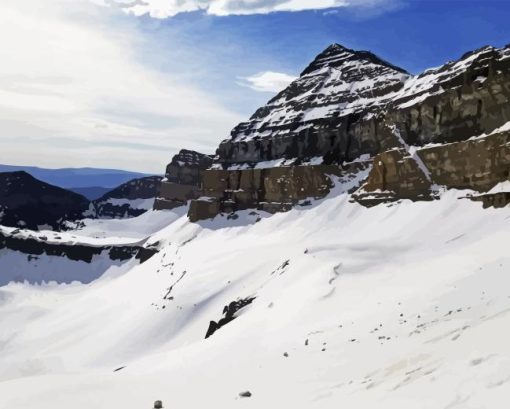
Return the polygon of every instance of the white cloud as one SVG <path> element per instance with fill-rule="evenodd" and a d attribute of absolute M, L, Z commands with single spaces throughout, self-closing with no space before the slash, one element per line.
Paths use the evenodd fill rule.
<path fill-rule="evenodd" d="M 231 128 L 242 118 L 222 107 L 211 96 L 191 87 L 173 80 L 171 76 L 153 70 L 146 66 L 133 51 L 144 39 L 134 28 L 123 23 L 113 25 L 111 14 L 89 3 L 75 0 L 45 0 L 42 7 L 40 0 L 18 0 L 0 4 L 0 116 L 0 163 L 14 163 L 56 167 L 74 166 L 120 167 L 161 173 L 174 152 L 183 147 L 213 152 L 219 141 L 228 135 Z"/>
<path fill-rule="evenodd" d="M 202 10 L 209 14 L 218 16 L 235 15 L 263 14 L 272 12 L 285 11 L 293 11 L 316 10 L 340 7 L 375 7 L 395 0 L 90 0 L 99 4 L 108 5 L 116 4 L 137 16 L 147 14 L 155 18 L 165 18 L 173 16 L 180 13 Z"/>
<path fill-rule="evenodd" d="M 269 92 L 273 93 L 278 92 L 282 90 L 292 82 L 296 77 L 283 73 L 269 71 L 265 71 L 248 77 L 242 77 L 238 78 L 243 81 L 238 83 L 239 85 L 248 87 L 256 91 L 263 92 Z"/>

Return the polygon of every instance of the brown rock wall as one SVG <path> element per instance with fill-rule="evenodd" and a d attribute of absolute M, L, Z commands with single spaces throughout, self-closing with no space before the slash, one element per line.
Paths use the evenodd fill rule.
<path fill-rule="evenodd" d="M 510 171 L 510 132 L 506 131 L 493 134 L 475 139 L 419 149 L 417 153 L 430 175 L 430 182 L 414 158 L 409 156 L 404 149 L 396 149 L 379 154 L 374 159 L 374 164 L 369 176 L 358 197 L 361 202 L 367 197 L 363 192 L 391 192 L 391 198 L 400 198 L 419 199 L 424 197 L 430 190 L 432 183 L 450 188 L 465 189 L 470 189 L 485 193 L 498 183 L 509 179 Z M 504 202 L 506 197 L 504 194 L 498 196 L 488 195 L 484 203 L 493 201 L 497 204 Z"/>
<path fill-rule="evenodd" d="M 364 168 L 362 164 L 354 164 L 345 169 L 335 165 L 320 165 L 281 167 L 277 167 L 265 169 L 221 170 L 208 170 L 204 172 L 203 183 L 203 197 L 197 200 L 192 201 L 188 216 L 191 221 L 195 221 L 213 217 L 222 212 L 230 213 L 235 211 L 253 208 L 271 212 L 286 211 L 299 202 L 308 198 L 321 198 L 327 195 L 333 186 L 330 175 L 338 176 Z"/>

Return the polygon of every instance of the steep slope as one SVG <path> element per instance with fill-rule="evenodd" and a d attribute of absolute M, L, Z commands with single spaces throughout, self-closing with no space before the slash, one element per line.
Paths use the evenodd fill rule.
<path fill-rule="evenodd" d="M 54 229 L 58 229 L 62 227 L 64 220 L 75 220 L 83 218 L 83 212 L 89 208 L 89 201 L 84 197 L 75 193 L 40 181 L 23 171 L 9 173 L 0 173 L 0 224 L 7 226 L 22 227 L 36 230 L 41 226 L 49 226 Z"/>
<path fill-rule="evenodd" d="M 391 409 L 461 407 L 503 408 L 510 389 L 509 333 L 503 329 L 510 323 L 509 275 L 505 273 L 510 265 L 507 252 L 509 208 L 483 210 L 480 204 L 458 199 L 464 194 L 451 191 L 435 202 L 406 202 L 367 209 L 349 201 L 349 195 L 334 193 L 309 207 L 275 215 L 242 213 L 235 221 L 218 216 L 214 221 L 192 224 L 182 217 L 152 237 L 162 251 L 144 264 L 116 277 L 105 277 L 87 286 L 55 287 L 8 286 L 0 289 L 0 407 L 51 409 L 58 407 L 139 409 L 161 399 L 166 407 L 198 408 L 208 406 L 227 408 L 290 407 L 300 409 L 343 407 Z M 210 321 L 217 321 L 230 302 L 255 297 L 252 303 L 238 311 L 236 318 L 204 340 Z M 251 398 L 239 398 L 242 391 L 250 391 Z"/>
<path fill-rule="evenodd" d="M 396 126 L 401 130 L 403 138 L 409 144 L 421 145 L 431 142 L 447 142 L 464 140 L 472 136 L 491 131 L 504 124 L 509 116 L 510 47 L 499 49 L 489 46 L 467 53 L 458 60 L 413 76 L 367 52 L 350 50 L 338 45 L 332 45 L 317 57 L 300 77 L 253 115 L 248 122 L 242 123 L 232 130 L 231 138 L 224 141 L 219 145 L 217 166 L 225 168 L 241 164 L 252 166 L 259 162 L 284 159 L 286 164 L 297 164 L 318 156 L 326 163 L 341 163 L 353 160 L 364 154 L 373 155 L 398 145 L 398 141 L 383 133 L 385 126 Z"/>
<path fill-rule="evenodd" d="M 316 58 L 291 85 L 269 101 L 267 105 L 257 110 L 248 123 L 242 123 L 232 130 L 232 140 L 237 141 L 245 141 L 257 136 L 275 138 L 295 130 L 297 123 L 305 127 L 312 126 L 314 120 L 333 118 L 351 113 L 359 113 L 374 105 L 379 105 L 388 100 L 394 92 L 402 88 L 406 79 L 411 76 L 404 70 L 392 65 L 369 52 L 351 50 L 337 44 L 333 44 L 320 54 Z"/>

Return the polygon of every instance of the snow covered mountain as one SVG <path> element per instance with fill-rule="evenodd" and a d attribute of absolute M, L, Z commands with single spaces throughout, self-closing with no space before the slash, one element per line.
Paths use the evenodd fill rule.
<path fill-rule="evenodd" d="M 456 61 L 414 77 L 370 53 L 333 45 L 320 54 L 294 83 L 233 131 L 232 138 L 221 143 L 216 158 L 183 149 L 169 164 L 154 209 L 128 219 L 86 219 L 73 230 L 63 233 L 0 228 L 0 408 L 34 409 L 147 408 L 160 399 L 167 408 L 271 408 L 328 409 L 340 407 L 367 409 L 505 408 L 510 389 L 510 292 L 508 244 L 510 216 L 510 50 L 487 47 L 465 55 Z"/>
<path fill-rule="evenodd" d="M 249 121 L 234 128 L 231 138 L 220 143 L 214 165 L 203 173 L 202 197 L 191 202 L 189 217 L 196 221 L 251 208 L 272 212 L 283 211 L 306 201 L 310 197 L 324 197 L 330 190 L 329 175 L 341 175 L 346 180 L 355 179 L 358 172 L 371 169 L 367 181 L 353 198 L 366 206 L 402 199 L 431 200 L 437 197 L 438 187 L 471 189 L 483 194 L 498 184 L 508 180 L 510 172 L 510 46 L 499 49 L 488 46 L 465 54 L 458 60 L 413 76 L 368 52 L 350 50 L 336 44 L 327 48 L 303 71 L 302 75 L 251 117 Z M 489 194 L 484 199 L 486 204 L 497 200 Z M 505 203 L 505 195 L 499 195 L 498 201 Z"/>
<path fill-rule="evenodd" d="M 351 161 L 363 155 L 374 155 L 395 146 L 395 139 L 384 137 L 381 131 L 385 126 L 397 126 L 407 144 L 419 146 L 432 142 L 447 142 L 464 140 L 472 136 L 491 131 L 507 122 L 509 116 L 508 99 L 510 95 L 507 86 L 510 76 L 510 46 L 499 49 L 489 46 L 465 54 L 458 60 L 413 76 L 368 52 L 356 51 L 334 44 L 321 53 L 300 76 L 284 90 L 255 112 L 248 122 L 241 123 L 232 131 L 231 138 L 223 141 L 219 146 L 217 164 L 224 169 L 241 165 L 254 167 L 259 162 L 278 161 L 287 165 L 306 162 L 313 158 L 321 159 L 319 163 L 341 163 Z"/>
<path fill-rule="evenodd" d="M 380 105 L 395 96 L 395 92 L 403 88 L 405 81 L 411 77 L 405 70 L 394 66 L 369 52 L 348 49 L 338 44 L 333 44 L 320 54 L 316 58 L 291 85 L 269 101 L 267 105 L 257 110 L 248 122 L 239 124 L 232 132 L 232 140 L 237 141 L 245 141 L 255 137 L 265 137 L 276 138 L 296 131 L 296 126 L 309 127 L 316 119 L 334 118 L 351 113 L 360 113 L 375 105 Z"/>

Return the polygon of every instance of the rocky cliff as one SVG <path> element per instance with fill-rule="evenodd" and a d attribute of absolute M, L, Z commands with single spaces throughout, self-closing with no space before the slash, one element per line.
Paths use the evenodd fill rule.
<path fill-rule="evenodd" d="M 336 44 L 329 47 L 288 87 L 256 112 L 249 121 L 234 128 L 230 139 L 223 141 L 218 148 L 218 165 L 227 168 L 240 164 L 249 165 L 265 161 L 283 160 L 288 164 L 304 162 L 318 156 L 326 163 L 341 163 L 355 159 L 364 154 L 374 155 L 399 144 L 392 135 L 383 130 L 389 126 L 397 126 L 405 143 L 419 146 L 433 142 L 453 142 L 496 129 L 510 119 L 509 92 L 508 86 L 510 74 L 510 47 L 500 49 L 486 47 L 464 55 L 458 60 L 413 76 L 367 52 L 350 50 Z"/>
<path fill-rule="evenodd" d="M 234 128 L 230 138 L 220 143 L 213 166 L 203 173 L 202 197 L 191 203 L 190 220 L 198 220 L 218 214 L 252 207 L 272 211 L 286 210 L 306 198 L 323 197 L 335 183 L 331 176 L 356 179 L 355 174 L 371 168 L 368 179 L 354 196 L 361 204 L 370 205 L 401 198 L 430 200 L 437 196 L 438 187 L 469 189 L 485 192 L 509 177 L 510 162 L 508 154 L 507 123 L 510 119 L 510 46 L 499 49 L 489 46 L 467 53 L 457 60 L 414 76 L 367 51 L 356 51 L 334 44 L 321 53 L 302 73 L 300 77 L 262 107 L 247 121 Z"/>
<path fill-rule="evenodd" d="M 165 178 L 161 183 L 161 188 L 159 194 L 154 203 L 154 209 L 159 210 L 172 209 L 186 204 L 188 200 L 195 199 L 201 196 L 203 175 L 204 171 L 212 165 L 213 161 L 212 156 L 189 150 L 184 149 L 172 158 L 166 169 Z"/>

